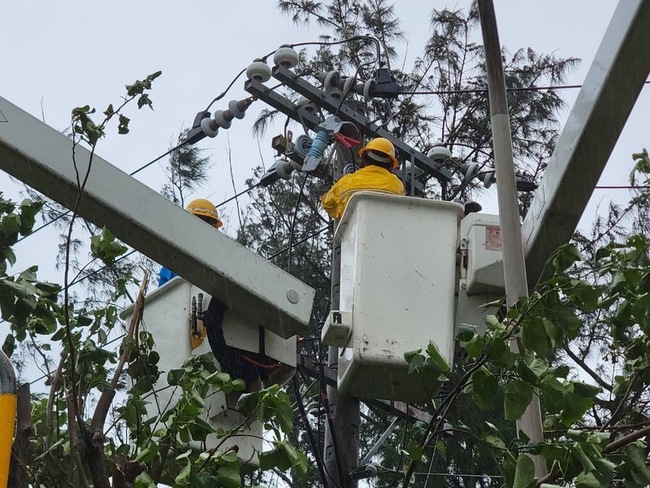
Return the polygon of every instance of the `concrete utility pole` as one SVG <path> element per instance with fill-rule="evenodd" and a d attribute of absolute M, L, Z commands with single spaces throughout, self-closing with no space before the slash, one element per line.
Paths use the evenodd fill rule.
<path fill-rule="evenodd" d="M 485 51 L 494 153 L 496 170 L 498 200 L 507 305 L 512 306 L 519 298 L 528 296 L 527 281 L 513 159 L 511 135 L 501 52 L 494 7 L 492 0 L 478 0 L 478 5 Z M 536 395 L 517 424 L 517 428 L 522 431 L 534 442 L 542 442 L 544 438 L 539 399 Z M 547 474 L 547 468 L 541 456 L 533 456 L 537 478 Z M 510 347 L 513 352 L 518 352 L 517 340 L 510 340 Z"/>
<path fill-rule="evenodd" d="M 358 466 L 360 407 L 359 399 L 339 393 L 337 387 L 327 385 L 327 394 L 329 408 L 326 413 L 331 419 L 325 423 L 324 457 L 328 486 L 340 486 L 344 488 L 355 488 L 358 484 L 349 478 L 350 472 Z M 340 303 L 340 273 L 341 245 L 334 240 L 332 244 L 331 289 L 330 310 L 338 310 Z M 331 345 L 328 349 L 328 368 L 334 372 L 338 371 L 339 348 Z M 342 165 L 338 160 L 334 167 L 334 181 L 338 181 L 342 174 Z"/>

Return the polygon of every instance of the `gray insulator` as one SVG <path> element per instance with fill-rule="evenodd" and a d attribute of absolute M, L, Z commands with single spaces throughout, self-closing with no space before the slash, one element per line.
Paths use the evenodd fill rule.
<path fill-rule="evenodd" d="M 308 99 L 304 97 L 300 97 L 296 102 L 296 106 L 304 108 L 304 110 L 310 113 L 314 113 L 318 110 L 317 109 L 316 105 Z"/>
<path fill-rule="evenodd" d="M 312 144 L 312 140 L 308 135 L 302 134 L 296 138 L 294 145 L 294 152 L 303 158 L 306 157 L 308 151 Z"/>
<path fill-rule="evenodd" d="M 345 165 L 343 169 L 343 174 L 350 174 L 355 172 L 357 168 L 356 167 L 353 163 L 349 163 Z"/>
<path fill-rule="evenodd" d="M 201 120 L 201 128 L 204 134 L 209 137 L 214 138 L 218 133 L 219 126 L 216 121 L 210 118 L 205 118 Z"/>
<path fill-rule="evenodd" d="M 232 115 L 234 117 L 238 119 L 243 119 L 245 115 L 245 109 L 251 104 L 244 100 L 239 101 L 235 100 L 231 100 L 228 104 L 228 109 Z"/>
<path fill-rule="evenodd" d="M 246 75 L 248 79 L 255 80 L 263 83 L 267 81 L 271 78 L 271 68 L 267 64 L 260 60 L 256 60 L 247 67 L 246 71 Z"/>
<path fill-rule="evenodd" d="M 492 172 L 489 172 L 484 175 L 483 176 L 482 180 L 485 188 L 490 188 L 491 186 L 496 180 L 495 176 L 495 172 L 491 171 Z"/>
<path fill-rule="evenodd" d="M 291 174 L 294 170 L 293 166 L 289 160 L 283 159 L 279 159 L 275 164 L 276 173 L 283 179 L 288 180 L 291 178 Z"/>
<path fill-rule="evenodd" d="M 353 77 L 349 77 L 344 80 L 342 88 L 342 91 L 345 96 L 348 96 L 354 89 L 355 78 Z"/>
<path fill-rule="evenodd" d="M 415 166 L 409 161 L 408 160 L 405 164 L 405 172 L 407 176 L 408 180 L 409 178 L 410 180 L 411 174 L 414 170 L 414 177 L 417 178 L 424 174 L 424 171 L 416 166 Z"/>
<path fill-rule="evenodd" d="M 437 145 L 430 149 L 427 153 L 428 157 L 435 161 L 441 161 L 443 162 L 447 160 L 452 158 L 452 154 L 449 149 L 443 146 Z"/>
<path fill-rule="evenodd" d="M 275 65 L 279 65 L 286 68 L 291 68 L 295 67 L 298 63 L 299 57 L 296 51 L 292 48 L 288 46 L 281 46 L 274 54 L 273 61 Z"/>
<path fill-rule="evenodd" d="M 229 111 L 217 110 L 214 114 L 214 120 L 221 128 L 226 129 L 230 128 L 233 116 Z"/>
<path fill-rule="evenodd" d="M 477 163 L 470 163 L 466 165 L 465 174 L 465 179 L 468 181 L 475 177 L 478 174 L 479 170 L 479 164 Z"/>
<path fill-rule="evenodd" d="M 295 171 L 299 171 L 301 170 L 301 166 L 298 162 L 291 160 L 289 162 Z"/>
<path fill-rule="evenodd" d="M 342 93 L 339 88 L 341 77 L 340 72 L 333 70 L 328 72 L 324 79 L 323 83 L 323 87 L 325 91 L 331 95 L 335 99 L 340 100 L 342 97 Z"/>
<path fill-rule="evenodd" d="M 363 88 L 363 97 L 367 100 L 369 100 L 373 97 L 370 95 L 370 91 L 372 84 L 372 80 L 369 80 L 364 83 Z"/>

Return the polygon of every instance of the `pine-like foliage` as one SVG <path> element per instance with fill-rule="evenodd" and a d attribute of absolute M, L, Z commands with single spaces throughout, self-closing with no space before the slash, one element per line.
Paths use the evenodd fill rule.
<path fill-rule="evenodd" d="M 453 173 L 453 180 L 445 190 L 448 198 L 464 201 L 480 196 L 480 179 L 462 182 L 467 163 L 478 163 L 481 174 L 494 167 L 483 48 L 475 39 L 480 38 L 477 8 L 432 10 L 429 25 L 431 34 L 412 66 L 406 66 L 399 53 L 414 51 L 391 3 L 385 0 L 280 1 L 277 6 L 299 26 L 316 24 L 326 32 L 320 38 L 322 45 L 301 51 L 299 65 L 294 69 L 318 87 L 322 82 L 322 74 L 334 70 L 361 83 L 373 77 L 378 66 L 388 67 L 405 93 L 396 100 L 367 100 L 353 93 L 347 93 L 344 101 L 423 153 L 440 142 L 452 151 L 453 158 L 444 164 Z M 238 233 L 239 241 L 262 254 L 317 289 L 317 301 L 311 333 L 317 336 L 319 321 L 328 308 L 331 231 L 325 231 L 295 247 L 290 253 L 284 250 L 328 225 L 318 201 L 330 183 L 295 172 L 291 182 L 281 180 L 272 186 L 252 190 L 253 202 Z M 522 48 L 511 52 L 504 49 L 503 55 L 512 128 L 513 149 L 519 176 L 535 181 L 541 177 L 558 135 L 558 113 L 565 104 L 556 90 L 537 88 L 564 83 L 567 73 L 580 62 L 574 58 L 564 59 Z M 475 438 L 457 433 L 458 442 L 445 450 L 427 450 L 417 471 L 450 474 L 442 479 L 434 475 L 414 477 L 415 486 L 500 486 L 500 478 L 472 478 L 475 474 L 497 473 L 498 458 L 480 455 Z M 417 441 L 418 429 L 412 422 L 402 422 L 374 459 L 387 469 L 401 470 L 404 457 L 402 450 Z M 361 432 L 361 457 L 375 443 L 391 422 L 383 410 L 370 405 L 364 408 Z M 489 419 L 504 418 L 501 410 L 478 414 L 467 405 L 457 404 L 449 412 L 449 420 L 470 430 Z M 265 109 L 254 125 L 254 132 L 260 137 L 280 115 L 277 111 Z M 444 192 L 437 181 L 423 174 L 420 178 L 430 198 L 440 198 Z M 303 385 L 301 391 L 304 403 L 319 404 L 320 387 Z M 400 475 L 389 471 L 371 482 L 377 486 L 394 486 Z M 301 351 L 310 356 L 319 352 L 314 342 L 307 342 Z M 308 417 L 316 429 L 324 430 L 322 417 Z M 520 202 L 523 213 L 530 202 L 528 194 L 522 194 Z M 310 478 L 317 487 L 318 475 L 313 465 Z M 255 184 L 263 172 L 259 167 L 249 185 Z M 298 99 L 296 93 L 280 88 L 287 97 Z M 307 437 L 303 435 L 304 451 L 311 452 Z M 506 426 L 504 430 L 514 433 L 513 425 Z M 333 43 L 353 38 L 350 42 Z"/>

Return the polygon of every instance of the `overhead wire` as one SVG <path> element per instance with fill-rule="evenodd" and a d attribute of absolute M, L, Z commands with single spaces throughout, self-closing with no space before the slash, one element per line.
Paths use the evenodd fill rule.
<path fill-rule="evenodd" d="M 432 90 L 404 91 L 400 91 L 400 95 L 440 95 L 453 94 L 476 93 L 487 93 L 487 88 L 483 89 L 469 89 L 447 90 Z M 582 87 L 582 84 L 575 84 L 571 85 L 560 85 L 538 86 L 511 88 L 506 88 L 506 91 L 513 92 L 538 91 L 547 90 L 577 89 Z M 650 80 L 646 80 L 644 84 L 650 84 Z"/>
<path fill-rule="evenodd" d="M 319 442 L 315 437 L 307 416 L 300 391 L 300 386 L 296 375 L 294 375 L 292 379 L 292 384 L 300 414 L 304 424 L 318 469 L 324 488 L 329 488 L 328 477 L 323 460 Z"/>

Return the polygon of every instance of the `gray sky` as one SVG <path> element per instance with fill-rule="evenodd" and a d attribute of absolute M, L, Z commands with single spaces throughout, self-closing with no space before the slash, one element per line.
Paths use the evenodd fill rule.
<path fill-rule="evenodd" d="M 115 129 L 98 145 L 99 154 L 128 173 L 166 150 L 181 128 L 191 126 L 193 117 L 230 83 L 233 77 L 256 57 L 266 54 L 284 43 L 317 40 L 318 28 L 296 27 L 275 9 L 275 2 L 261 0 L 172 2 L 168 0 L 137 2 L 118 0 L 106 2 L 69 1 L 57 2 L 10 2 L 4 6 L 0 26 L 4 46 L 0 95 L 61 131 L 69 125 L 70 109 L 87 103 L 103 111 L 107 104 L 118 101 L 126 84 L 161 69 L 164 74 L 155 82 L 151 95 L 155 110 L 127 111 L 132 120 L 129 136 L 118 136 Z M 583 58 L 580 69 L 569 75 L 568 84 L 582 83 L 615 7 L 615 0 L 495 0 L 502 44 L 509 48 L 532 47 L 536 52 Z M 234 120 L 232 128 L 198 144 L 213 160 L 210 183 L 193 196 L 207 196 L 217 203 L 234 194 L 228 169 L 227 148 L 231 147 L 237 191 L 244 188 L 244 180 L 252 175 L 252 168 L 263 160 L 268 167 L 274 159 L 270 145 L 273 129 L 258 145 L 249 128 L 263 104 L 253 104 L 244 120 Z M 650 102 L 650 89 L 645 88 L 600 182 L 604 184 L 626 184 L 631 162 L 630 154 L 648 145 L 642 114 Z M 470 3 L 466 0 L 456 2 L 408 0 L 395 3 L 402 27 L 408 34 L 409 43 L 398 52 L 408 67 L 420 52 L 429 32 L 428 22 L 432 8 L 463 7 Z M 42 244 L 53 241 L 53 233 L 41 232 L 18 247 L 19 267 L 39 263 L 42 277 L 61 281 L 52 265 L 57 246 Z M 137 176 L 158 191 L 165 179 L 160 165 L 155 165 Z M 626 201 L 626 191 L 597 191 L 592 202 Z M 229 99 L 247 97 L 240 79 L 226 97 L 211 109 L 225 109 Z M 228 233 L 235 232 L 234 206 L 225 209 Z M 486 209 L 495 212 L 494 189 L 480 200 Z M 0 175 L 4 192 L 14 197 L 16 189 L 5 175 Z M 562 94 L 571 107 L 578 90 L 565 90 Z M 594 203 L 586 210 L 590 220 L 595 211 Z"/>

